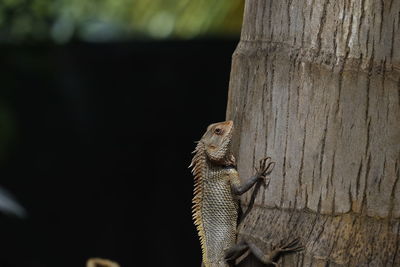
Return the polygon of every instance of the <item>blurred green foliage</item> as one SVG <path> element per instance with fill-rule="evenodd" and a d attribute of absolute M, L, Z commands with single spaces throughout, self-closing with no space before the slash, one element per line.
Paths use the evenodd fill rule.
<path fill-rule="evenodd" d="M 58 43 L 63 43 L 75 38 L 91 41 L 105 41 L 127 39 L 149 38 L 162 39 L 166 38 L 187 39 L 203 36 L 238 36 L 240 32 L 244 0 L 0 0 L 0 42 L 43 41 L 52 40 Z"/>

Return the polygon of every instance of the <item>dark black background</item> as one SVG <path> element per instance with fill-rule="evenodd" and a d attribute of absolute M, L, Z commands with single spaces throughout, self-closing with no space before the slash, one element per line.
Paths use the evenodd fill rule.
<path fill-rule="evenodd" d="M 28 211 L 28 217 L 24 220 L 0 214 L 0 267 L 22 266 L 35 267 L 84 266 L 88 257 L 104 257 L 117 261 L 123 266 L 200 266 L 200 247 L 191 218 L 192 177 L 188 168 L 195 140 L 199 139 L 209 123 L 224 120 L 231 59 L 237 40 L 197 40 L 193 41 L 141 42 L 102 44 L 74 43 L 63 46 L 48 45 L 14 46 L 2 46 L 0 56 L 0 103 L 13 119 L 15 131 L 7 145 L 8 152 L 1 162 L 0 184 L 12 192 Z"/>

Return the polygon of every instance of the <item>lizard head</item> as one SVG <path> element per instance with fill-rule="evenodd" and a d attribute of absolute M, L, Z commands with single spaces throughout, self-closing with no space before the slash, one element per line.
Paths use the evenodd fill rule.
<path fill-rule="evenodd" d="M 219 162 L 223 161 L 227 158 L 233 130 L 233 121 L 226 121 L 222 122 L 216 123 L 209 125 L 206 132 L 203 136 L 200 141 L 205 145 L 205 151 L 209 159 L 214 162 Z"/>

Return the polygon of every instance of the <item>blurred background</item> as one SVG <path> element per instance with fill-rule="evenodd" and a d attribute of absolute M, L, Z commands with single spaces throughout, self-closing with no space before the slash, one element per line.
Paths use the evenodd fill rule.
<path fill-rule="evenodd" d="M 193 180 L 188 167 L 195 144 L 210 123 L 224 120 L 231 59 L 239 38 L 244 0 L 84 0 L 0 0 L 0 211 L 0 267 L 41 267 L 84 266 L 88 257 L 102 257 L 114 260 L 125 266 L 200 266 L 200 247 L 191 218 L 191 204 Z M 21 205 L 8 201 L 11 197 Z"/>

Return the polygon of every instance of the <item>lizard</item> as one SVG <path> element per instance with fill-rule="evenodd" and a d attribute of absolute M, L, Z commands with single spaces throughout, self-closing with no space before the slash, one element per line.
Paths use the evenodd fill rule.
<path fill-rule="evenodd" d="M 239 196 L 246 192 L 255 185 L 248 208 L 244 214 L 248 214 L 252 206 L 260 184 L 266 183 L 267 177 L 272 171 L 275 163 L 270 161 L 269 157 L 260 160 L 260 166 L 256 170 L 256 174 L 241 184 L 236 166 L 235 158 L 232 153 L 230 147 L 234 127 L 232 120 L 209 125 L 206 131 L 196 146 L 190 166 L 194 179 L 194 190 L 192 216 L 199 236 L 202 253 L 202 266 L 209 267 L 224 267 L 233 266 L 236 260 L 246 252 L 249 251 L 253 254 L 263 263 L 278 266 L 275 260 L 282 253 L 298 251 L 302 250 L 298 238 L 288 242 L 282 242 L 269 253 L 265 253 L 253 244 L 245 240 L 237 244 L 237 231 L 240 209 Z"/>

